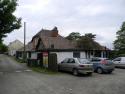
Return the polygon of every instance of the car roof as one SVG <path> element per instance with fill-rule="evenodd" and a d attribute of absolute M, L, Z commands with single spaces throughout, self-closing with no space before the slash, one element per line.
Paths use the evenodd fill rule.
<path fill-rule="evenodd" d="M 123 60 L 125 60 L 125 57 L 117 57 L 120 58 Z"/>
<path fill-rule="evenodd" d="M 74 60 L 82 59 L 89 60 L 86 58 L 64 58 L 67 59 L 76 59 Z"/>
<path fill-rule="evenodd" d="M 74 58 L 74 57 L 71 57 L 71 58 L 73 58 L 73 59 L 87 59 L 87 58 Z M 70 57 L 69 57 L 70 58 Z"/>
<path fill-rule="evenodd" d="M 121 57 L 121 58 L 125 58 L 125 57 Z"/>
<path fill-rule="evenodd" d="M 108 58 L 96 57 L 91 57 L 93 58 L 104 59 L 108 59 Z"/>

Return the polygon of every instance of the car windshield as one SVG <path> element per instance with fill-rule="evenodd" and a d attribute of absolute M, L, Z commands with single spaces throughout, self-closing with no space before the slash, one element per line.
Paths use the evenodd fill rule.
<path fill-rule="evenodd" d="M 78 62 L 85 64 L 86 63 L 90 63 L 89 60 L 81 58 L 77 59 L 80 61 Z"/>

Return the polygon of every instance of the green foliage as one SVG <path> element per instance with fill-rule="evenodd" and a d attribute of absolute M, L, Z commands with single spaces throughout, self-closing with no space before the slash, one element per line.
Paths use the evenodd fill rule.
<path fill-rule="evenodd" d="M 15 18 L 17 17 L 13 14 L 16 9 L 16 7 L 18 4 L 17 5 L 17 0 L 0 0 L 0 41 L 2 44 L 2 38 L 6 37 L 6 34 L 11 32 L 16 29 L 19 29 L 21 26 L 21 18 Z"/>
<path fill-rule="evenodd" d="M 41 67 L 43 68 L 39 67 L 31 67 L 32 70 L 40 73 L 51 75 L 55 75 L 60 74 L 59 72 L 50 70 L 47 68 L 45 68 Z"/>
<path fill-rule="evenodd" d="M 86 36 L 82 36 L 77 42 L 77 46 L 80 48 L 88 50 L 98 50 L 102 48 L 102 47 L 99 43 L 95 42 L 92 38 Z"/>
<path fill-rule="evenodd" d="M 102 48 L 102 46 L 98 43 L 95 41 L 94 40 L 96 37 L 96 35 L 91 33 L 87 33 L 83 36 L 81 36 L 81 34 L 77 32 L 73 32 L 71 33 L 65 38 L 71 40 L 71 41 L 75 41 L 77 45 L 78 48 L 80 48 L 88 50 L 94 50 L 92 49 L 98 50 Z"/>
<path fill-rule="evenodd" d="M 81 34 L 77 32 L 73 32 L 71 33 L 65 38 L 72 41 L 77 40 L 79 40 L 81 35 L 79 35 Z"/>
<path fill-rule="evenodd" d="M 91 33 L 88 33 L 84 35 L 87 37 L 93 39 L 95 39 L 96 35 Z"/>
<path fill-rule="evenodd" d="M 116 58 L 117 57 L 125 57 L 125 53 L 121 53 L 121 51 L 112 50 L 110 53 L 109 58 L 112 59 Z"/>
<path fill-rule="evenodd" d="M 0 52 L 7 52 L 8 51 L 8 47 L 4 44 L 1 44 L 0 42 Z"/>
<path fill-rule="evenodd" d="M 117 34 L 117 38 L 114 42 L 114 47 L 116 51 L 120 54 L 125 54 L 125 23 L 124 21 L 120 29 L 116 34 Z"/>

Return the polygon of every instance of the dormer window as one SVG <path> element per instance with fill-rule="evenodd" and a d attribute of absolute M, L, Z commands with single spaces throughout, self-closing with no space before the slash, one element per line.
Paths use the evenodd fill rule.
<path fill-rule="evenodd" d="M 51 48 L 55 49 L 54 48 L 54 44 L 51 44 Z"/>

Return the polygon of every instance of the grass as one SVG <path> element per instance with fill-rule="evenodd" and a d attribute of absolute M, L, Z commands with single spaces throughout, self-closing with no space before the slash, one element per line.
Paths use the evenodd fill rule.
<path fill-rule="evenodd" d="M 30 69 L 36 72 L 42 73 L 45 74 L 53 74 L 51 75 L 57 74 L 61 74 L 59 72 L 50 70 L 46 68 L 38 67 L 30 67 Z M 14 60 L 18 63 L 24 63 L 24 60 L 17 59 L 14 57 L 10 57 L 9 55 L 10 58 Z"/>
<path fill-rule="evenodd" d="M 53 74 L 51 75 L 56 74 L 61 74 L 59 72 L 53 71 L 46 68 L 36 67 L 31 67 L 32 70 L 40 73 L 49 74 Z"/>
<path fill-rule="evenodd" d="M 17 62 L 22 63 L 24 63 L 24 60 L 22 59 L 23 60 L 14 58 Z"/>

